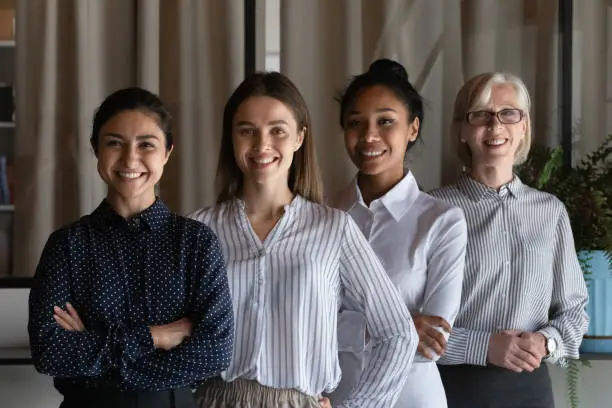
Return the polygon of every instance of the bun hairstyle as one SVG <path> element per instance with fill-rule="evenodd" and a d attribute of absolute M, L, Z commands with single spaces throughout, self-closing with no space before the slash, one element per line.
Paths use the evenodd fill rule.
<path fill-rule="evenodd" d="M 419 118 L 420 126 L 416 141 L 408 144 L 408 150 L 420 138 L 422 126 L 424 118 L 423 105 L 423 98 L 409 81 L 407 72 L 403 65 L 395 61 L 388 59 L 378 59 L 370 65 L 368 71 L 362 74 L 355 76 L 338 99 L 340 103 L 340 126 L 345 129 L 347 113 L 351 111 L 354 104 L 357 98 L 362 91 L 373 86 L 385 86 L 394 92 L 397 98 L 403 102 L 408 111 L 409 122 L 413 122 L 415 118 Z"/>
<path fill-rule="evenodd" d="M 394 74 L 404 81 L 408 82 L 408 74 L 404 66 L 397 62 L 389 59 L 380 59 L 375 61 L 369 66 L 368 73 L 375 75 L 387 75 Z"/>

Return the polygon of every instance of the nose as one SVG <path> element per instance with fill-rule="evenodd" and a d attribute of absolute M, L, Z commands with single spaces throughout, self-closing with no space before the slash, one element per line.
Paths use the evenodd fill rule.
<path fill-rule="evenodd" d="M 128 143 L 126 143 L 122 151 L 122 156 L 121 158 L 127 168 L 131 168 L 133 164 L 135 164 L 139 159 L 139 153 L 136 145 Z"/>
<path fill-rule="evenodd" d="M 499 119 L 497 113 L 494 113 L 493 115 L 492 113 L 489 121 L 489 125 L 492 129 L 494 127 L 498 127 L 502 125 L 502 123 Z"/>
<path fill-rule="evenodd" d="M 257 136 L 255 138 L 255 149 L 259 151 L 263 151 L 270 146 L 271 136 L 266 132 L 258 132 Z"/>
<path fill-rule="evenodd" d="M 378 140 L 379 138 L 378 130 L 375 125 L 371 124 L 364 128 L 362 136 L 362 137 L 365 142 L 374 142 Z"/>

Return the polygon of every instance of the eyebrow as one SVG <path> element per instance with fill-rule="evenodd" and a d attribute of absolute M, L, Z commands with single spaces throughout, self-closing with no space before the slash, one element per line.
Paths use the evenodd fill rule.
<path fill-rule="evenodd" d="M 140 141 L 143 140 L 147 140 L 154 139 L 159 140 L 159 137 L 155 135 L 151 134 L 145 134 L 141 135 L 137 135 L 136 140 Z M 123 135 L 116 133 L 108 132 L 110 133 L 106 133 L 101 137 L 110 137 L 125 140 L 125 138 Z"/>
<path fill-rule="evenodd" d="M 289 122 L 288 124 L 285 120 L 274 120 L 267 123 L 268 126 L 273 125 L 285 125 L 289 126 Z M 248 121 L 241 121 L 239 122 L 235 125 L 239 127 L 242 126 L 249 126 L 254 127 L 256 126 L 252 123 Z"/>
<path fill-rule="evenodd" d="M 380 108 L 375 111 L 376 113 L 380 113 L 391 112 L 397 113 L 397 111 L 391 108 Z M 362 112 L 355 110 L 353 110 L 349 112 L 349 115 L 354 115 L 359 114 Z"/>

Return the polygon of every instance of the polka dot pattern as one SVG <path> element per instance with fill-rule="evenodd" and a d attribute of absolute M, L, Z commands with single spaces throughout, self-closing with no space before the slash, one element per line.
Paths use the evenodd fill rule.
<path fill-rule="evenodd" d="M 215 234 L 203 223 L 173 214 L 159 199 L 150 207 L 128 221 L 116 214 L 105 199 L 93 213 L 51 235 L 43 251 L 29 300 L 30 312 L 28 328 L 35 367 L 41 372 L 55 377 L 56 388 L 64 393 L 76 388 L 116 388 L 122 390 L 160 390 L 183 386 L 194 386 L 226 369 L 230 362 L 233 344 L 233 312 L 222 250 Z M 169 323 L 188 316 L 194 323 L 193 335 L 171 351 L 155 350 L 149 326 Z M 76 308 L 86 327 L 85 332 L 71 332 L 63 329 L 53 319 L 53 306 L 64 306 L 68 301 Z"/>

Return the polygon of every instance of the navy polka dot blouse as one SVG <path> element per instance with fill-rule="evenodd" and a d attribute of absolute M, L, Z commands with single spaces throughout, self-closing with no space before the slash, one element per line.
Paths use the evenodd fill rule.
<path fill-rule="evenodd" d="M 106 200 L 91 214 L 51 235 L 44 249 L 35 276 L 35 284 L 30 294 L 28 327 L 33 361 L 38 371 L 55 377 L 55 386 L 62 393 L 87 389 L 111 388 L 127 391 L 162 390 L 185 386 L 194 386 L 226 369 L 230 362 L 233 344 L 233 312 L 223 255 L 216 235 L 202 223 L 174 214 L 158 199 L 151 207 L 127 221 L 114 212 Z M 171 351 L 155 350 L 149 326 L 169 323 L 188 316 L 194 323 L 193 335 Z M 53 306 L 65 307 L 68 301 L 75 307 L 87 329 L 82 332 L 71 332 L 60 327 L 53 318 Z"/>

